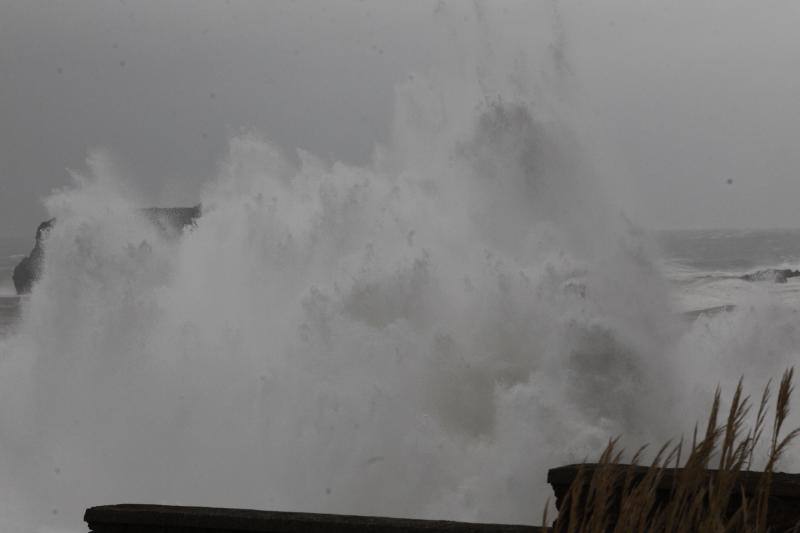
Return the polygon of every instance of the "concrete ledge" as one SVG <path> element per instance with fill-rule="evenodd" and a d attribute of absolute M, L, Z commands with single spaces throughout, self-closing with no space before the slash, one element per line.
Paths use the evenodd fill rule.
<path fill-rule="evenodd" d="M 420 532 L 476 533 L 532 533 L 541 531 L 540 527 L 510 525 L 484 524 L 376 517 L 265 511 L 220 508 L 167 506 L 132 504 L 91 507 L 86 512 L 84 518 L 93 533 L 225 533 L 248 532 L 271 533 L 339 533 Z"/>
<path fill-rule="evenodd" d="M 552 486 L 557 496 L 565 493 L 581 469 L 588 477 L 601 468 L 609 468 L 608 464 L 604 466 L 592 463 L 574 464 L 555 468 L 548 470 L 547 481 Z M 800 474 L 792 474 L 780 472 L 772 473 L 770 495 L 795 500 L 800 504 Z M 747 495 L 754 495 L 764 472 L 754 471 L 742 471 L 737 477 L 737 482 L 744 490 Z M 661 479 L 656 490 L 667 491 L 671 489 L 682 469 L 669 468 L 665 470 Z M 613 467 L 614 470 L 619 470 L 623 472 L 633 469 L 635 478 L 642 478 L 648 471 L 648 467 L 621 464 Z M 716 474 L 716 470 L 710 469 L 705 472 L 709 476 Z M 800 513 L 800 506 L 797 511 Z"/>

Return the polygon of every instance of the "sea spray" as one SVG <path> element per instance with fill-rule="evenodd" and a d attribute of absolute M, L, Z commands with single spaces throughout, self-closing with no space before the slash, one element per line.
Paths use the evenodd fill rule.
<path fill-rule="evenodd" d="M 548 466 L 589 456 L 610 435 L 624 432 L 644 435 L 659 425 L 647 405 L 661 392 L 652 374 L 665 340 L 650 332 L 652 320 L 670 320 L 661 282 L 645 259 L 606 226 L 586 222 L 592 186 L 559 139 L 559 129 L 537 121 L 525 105 L 498 100 L 479 108 L 470 131 L 448 132 L 456 141 L 423 167 L 396 160 L 392 166 L 356 168 L 303 155 L 295 168 L 276 149 L 251 134 L 234 139 L 218 180 L 207 188 L 202 217 L 178 242 L 164 240 L 104 179 L 86 180 L 49 201 L 60 220 L 48 236 L 45 272 L 29 301 L 19 335 L 7 343 L 14 350 L 6 365 L 20 365 L 28 383 L 5 371 L 4 427 L 30 430 L 6 434 L 3 448 L 21 493 L 34 495 L 30 504 L 74 513 L 88 505 L 116 501 L 146 501 L 503 521 L 533 521 L 545 496 L 544 475 Z"/>
<path fill-rule="evenodd" d="M 700 349 L 722 336 L 728 349 L 744 338 L 751 353 L 770 352 L 774 368 L 792 360 L 797 344 L 789 319 L 771 320 L 756 310 L 751 317 L 782 333 L 777 348 L 753 326 L 745 331 L 711 320 L 690 327 L 673 312 L 666 283 L 655 266 L 646 239 L 618 214 L 585 157 L 571 120 L 560 113 L 559 99 L 549 97 L 547 79 L 536 86 L 524 81 L 533 69 L 498 45 L 488 48 L 473 80 L 462 72 L 418 76 L 397 90 L 394 139 L 363 167 L 328 161 L 304 152 L 290 158 L 255 133 L 235 137 L 217 178 L 204 190 L 202 217 L 177 240 L 167 240 L 135 211 L 139 203 L 113 179 L 114 169 L 93 157 L 90 175 L 51 197 L 46 205 L 59 221 L 47 237 L 44 275 L 25 304 L 17 334 L 0 342 L 0 466 L 4 528 L 22 531 L 81 530 L 80 515 L 87 506 L 128 501 L 535 523 L 549 492 L 544 481 L 548 467 L 594 456 L 610 437 L 622 434 L 632 446 L 676 436 L 703 416 L 712 384 L 748 370 L 746 349 L 735 349 L 737 366 L 729 370 L 721 353 L 710 361 Z M 746 313 L 716 319 L 748 321 Z"/>

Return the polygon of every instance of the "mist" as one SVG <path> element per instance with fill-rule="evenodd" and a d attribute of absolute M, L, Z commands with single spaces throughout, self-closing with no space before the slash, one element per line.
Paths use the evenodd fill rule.
<path fill-rule="evenodd" d="M 327 2 L 231 2 L 3 2 L 0 20 L 0 236 L 30 236 L 35 225 L 46 216 L 42 200 L 52 190 L 69 184 L 69 170 L 85 170 L 85 157 L 92 149 L 104 148 L 146 205 L 190 204 L 198 200 L 202 186 L 214 177 L 230 136 L 255 129 L 290 151 L 299 147 L 332 159 L 364 164 L 377 144 L 389 140 L 394 87 L 412 77 L 448 65 L 467 67 L 456 50 L 485 35 L 478 17 L 493 10 L 519 12 L 521 2 L 502 2 L 490 9 L 457 2 Z M 792 3 L 702 2 L 641 3 L 616 0 L 592 6 L 570 1 L 538 3 L 559 13 L 565 74 L 571 79 L 563 94 L 581 106 L 583 129 L 592 128 L 626 214 L 645 227 L 795 227 L 798 156 L 792 145 L 800 130 L 794 98 L 800 82 L 795 63 L 797 6 Z M 510 22 L 532 46 L 536 41 L 537 23 L 522 16 Z"/>

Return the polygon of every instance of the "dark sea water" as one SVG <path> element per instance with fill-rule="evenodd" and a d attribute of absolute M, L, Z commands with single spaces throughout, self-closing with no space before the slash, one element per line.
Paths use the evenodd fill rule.
<path fill-rule="evenodd" d="M 764 268 L 798 268 L 800 264 L 800 229 L 778 229 L 776 230 L 688 230 L 659 232 L 657 238 L 665 253 L 665 259 L 669 262 L 702 272 L 711 272 L 715 271 L 743 273 Z"/>
<path fill-rule="evenodd" d="M 677 311 L 688 313 L 691 317 L 708 310 L 729 310 L 753 299 L 766 297 L 795 309 L 800 309 L 800 278 L 790 278 L 784 283 L 775 283 L 772 273 L 777 270 L 787 269 L 794 270 L 800 269 L 800 229 L 774 229 L 770 230 L 688 230 L 659 232 L 655 235 L 662 251 L 661 264 L 664 274 L 674 285 L 673 299 Z M 764 278 L 760 281 L 746 281 L 741 276 L 762 272 Z"/>

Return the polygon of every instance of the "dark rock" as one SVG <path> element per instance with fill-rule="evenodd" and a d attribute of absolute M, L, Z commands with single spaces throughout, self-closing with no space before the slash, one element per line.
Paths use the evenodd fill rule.
<path fill-rule="evenodd" d="M 144 216 L 166 235 L 170 237 L 179 236 L 185 227 L 193 225 L 197 219 L 201 216 L 201 205 L 189 207 L 171 207 L 163 208 L 157 207 L 145 208 L 141 210 Z"/>
<path fill-rule="evenodd" d="M 537 527 L 509 525 L 465 523 L 457 522 L 323 514 L 281 512 L 218 508 L 124 504 L 89 508 L 83 517 L 93 533 L 137 532 L 142 533 L 232 533 L 239 532 L 282 533 L 386 533 L 415 532 L 482 533 L 533 533 L 542 529 Z"/>
<path fill-rule="evenodd" d="M 15 288 L 18 294 L 26 294 L 30 292 L 34 284 L 40 278 L 44 255 L 44 239 L 47 232 L 55 225 L 56 219 L 51 219 L 40 224 L 37 229 L 34 247 L 30 254 L 21 260 L 14 270 L 12 277 Z M 193 224 L 201 214 L 201 205 L 190 207 L 173 207 L 163 208 L 157 207 L 145 208 L 140 211 L 149 220 L 167 237 L 174 237 L 179 235 L 185 227 Z"/>
<path fill-rule="evenodd" d="M 741 276 L 742 280 L 753 282 L 756 281 L 769 281 L 777 283 L 786 283 L 789 278 L 800 277 L 800 270 L 784 269 L 764 269 Z"/>
<path fill-rule="evenodd" d="M 18 265 L 14 269 L 12 277 L 15 288 L 18 294 L 25 294 L 30 292 L 34 283 L 40 277 L 44 253 L 43 240 L 46 233 L 53 225 L 56 219 L 51 219 L 40 224 L 37 229 L 34 248 L 28 256 L 24 257 Z"/>

